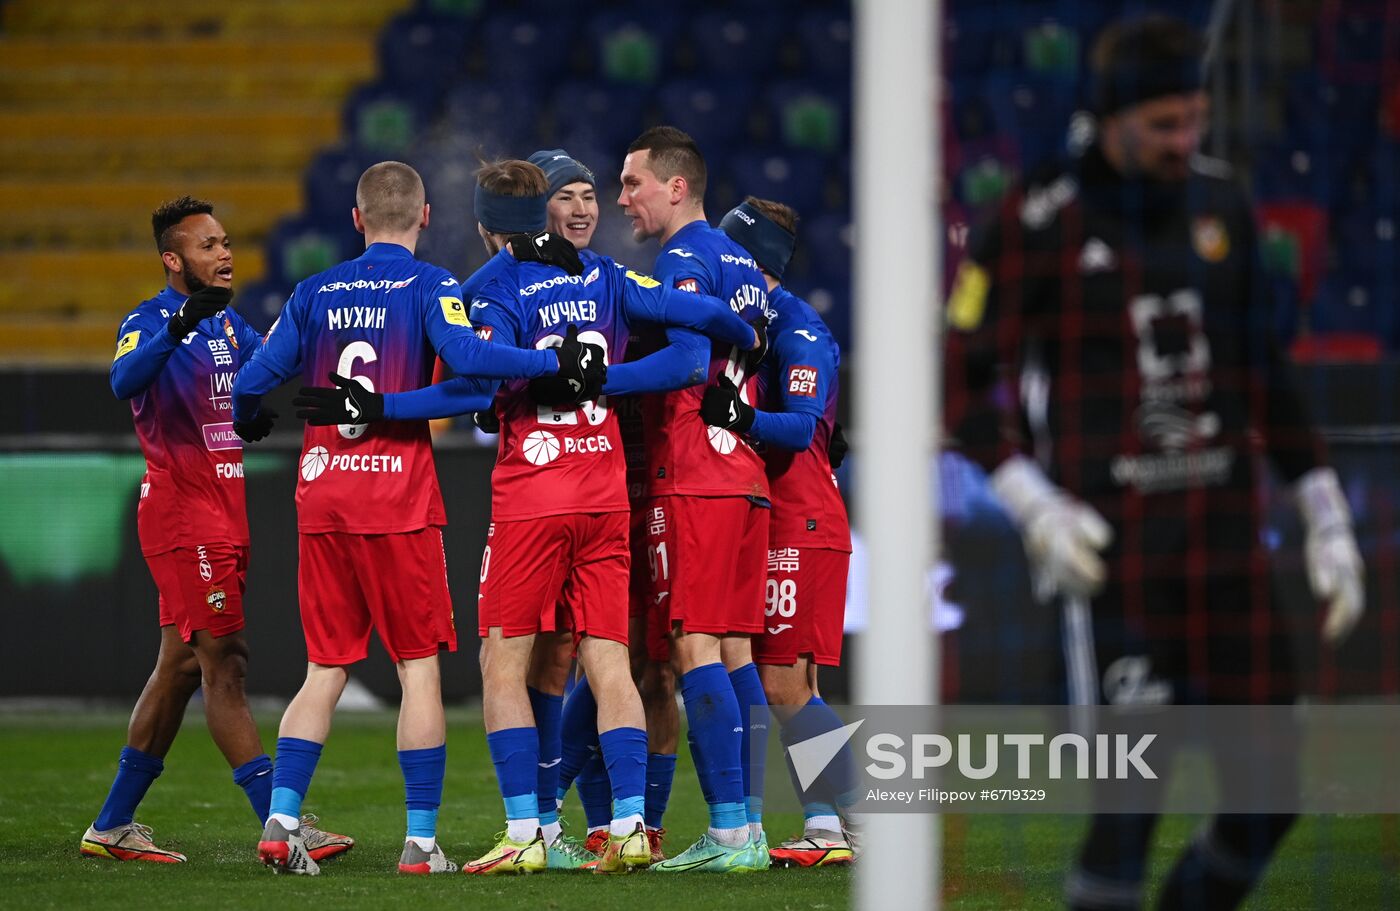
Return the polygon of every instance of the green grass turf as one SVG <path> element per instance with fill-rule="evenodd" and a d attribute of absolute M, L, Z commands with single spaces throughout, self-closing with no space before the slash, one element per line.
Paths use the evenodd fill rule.
<path fill-rule="evenodd" d="M 187 865 L 122 864 L 78 856 L 78 841 L 106 795 L 124 733 L 125 718 L 116 714 L 0 715 L 0 907 L 263 908 L 311 907 L 526 909 L 630 907 L 668 910 L 693 908 L 834 909 L 849 905 L 851 882 L 847 870 L 780 870 L 745 876 L 639 874 L 623 878 L 554 873 L 525 878 L 399 877 L 393 871 L 403 839 L 402 787 L 393 745 L 394 718 L 388 712 L 339 716 L 313 785 L 307 808 L 320 813 L 328 828 L 356 836 L 359 846 L 316 878 L 276 877 L 253 860 L 258 827 L 194 708 L 167 761 L 167 769 L 142 806 L 137 819 L 154 827 L 159 843 L 189 854 Z M 1060 881 L 1082 830 L 1083 819 L 1045 816 L 951 816 L 944 819 L 944 878 L 948 907 L 965 910 L 1060 907 Z M 1251 908 L 1382 908 L 1400 904 L 1400 830 L 1394 817 L 1310 818 L 1295 829 Z M 501 824 L 501 806 L 477 713 L 453 712 L 449 719 L 449 771 L 439 833 L 450 857 L 462 863 L 487 849 Z M 668 819 L 668 853 L 680 850 L 701 831 L 706 818 L 687 757 L 682 755 Z M 1175 816 L 1162 822 L 1153 870 L 1159 875 L 1189 838 L 1197 820 Z M 799 829 L 799 816 L 774 812 L 767 821 L 774 843 Z M 273 744 L 275 718 L 264 717 L 264 743 Z M 581 815 L 572 800 L 567 815 L 581 833 Z"/>

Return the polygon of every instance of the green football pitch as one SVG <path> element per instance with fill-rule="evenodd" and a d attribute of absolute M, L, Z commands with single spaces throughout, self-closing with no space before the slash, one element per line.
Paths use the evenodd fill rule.
<path fill-rule="evenodd" d="M 605 908 L 840 909 L 849 905 L 853 882 L 848 870 L 780 870 L 741 876 L 635 874 L 626 878 L 556 873 L 521 878 L 399 877 L 394 871 L 403 832 L 402 788 L 393 745 L 394 717 L 386 712 L 339 716 L 307 802 L 330 829 L 357 837 L 355 851 L 325 866 L 319 878 L 273 876 L 253 859 L 258 830 L 241 792 L 206 734 L 196 703 L 158 781 L 141 808 L 137 819 L 154 827 L 158 841 L 191 857 L 186 865 L 121 864 L 78 856 L 78 841 L 105 797 L 124 732 L 125 716 L 114 714 L 0 714 L 0 908 L 406 908 L 539 909 Z M 1084 824 L 1081 818 L 1037 816 L 949 816 L 943 820 L 943 878 L 948 907 L 962 909 L 1059 908 L 1060 882 Z M 1308 818 L 1296 827 L 1252 902 L 1251 908 L 1380 908 L 1400 905 L 1400 830 L 1395 817 Z M 477 712 L 450 713 L 448 777 L 439 833 L 450 857 L 462 863 L 485 850 L 501 825 L 501 807 Z M 687 757 L 682 756 L 668 818 L 668 853 L 680 850 L 701 831 L 706 817 Z M 1200 821 L 1172 816 L 1160 827 L 1152 867 L 1159 877 Z M 798 830 L 799 816 L 779 813 L 768 816 L 769 835 L 775 842 Z M 264 716 L 264 743 L 274 744 L 276 717 Z M 571 800 L 567 813 L 575 833 L 583 830 L 577 804 Z M 909 856 L 910 868 L 929 863 L 927 858 Z"/>

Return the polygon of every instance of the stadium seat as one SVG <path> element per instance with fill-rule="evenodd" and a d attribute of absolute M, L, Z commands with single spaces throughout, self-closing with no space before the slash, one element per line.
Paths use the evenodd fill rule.
<path fill-rule="evenodd" d="M 1310 327 L 1317 334 L 1349 334 L 1373 337 L 1378 350 L 1383 345 L 1383 340 L 1393 335 L 1396 318 L 1394 302 L 1379 299 L 1381 290 L 1375 283 L 1339 274 L 1331 274 L 1321 283 L 1317 297 L 1309 309 Z"/>
<path fill-rule="evenodd" d="M 843 91 L 834 86 L 815 84 L 809 79 L 774 84 L 765 94 L 783 143 L 789 148 L 830 154 L 849 147 L 847 120 L 850 108 L 849 89 Z"/>
<path fill-rule="evenodd" d="M 1021 161 L 1029 170 L 1048 161 L 1064 157 L 1070 120 L 1076 108 L 1076 85 L 1072 82 L 1003 75 L 999 74 L 983 80 L 978 91 L 988 107 L 998 132 L 1014 136 L 1019 147 Z"/>
<path fill-rule="evenodd" d="M 1328 237 L 1328 213 L 1318 205 L 1304 202 L 1261 203 L 1257 208 L 1261 243 L 1264 250 L 1266 267 L 1274 271 L 1285 271 L 1296 281 L 1299 293 L 1304 301 L 1312 300 L 1326 264 Z M 1285 256 L 1291 250 L 1294 256 Z"/>
<path fill-rule="evenodd" d="M 565 136 L 574 144 L 620 152 L 637 135 L 648 100 L 648 92 L 640 87 L 593 80 L 562 83 L 553 93 L 554 129 L 561 143 Z"/>
<path fill-rule="evenodd" d="M 828 78 L 836 78 L 850 81 L 852 65 L 852 29 L 850 13 L 847 9 L 829 10 L 816 9 L 804 13 L 797 25 L 797 34 L 802 54 L 804 71 Z"/>
<path fill-rule="evenodd" d="M 338 229 L 304 216 L 295 216 L 284 219 L 272 230 L 267 241 L 267 280 L 277 286 L 290 286 L 310 275 L 328 268 L 338 262 L 362 251 L 363 247 L 356 248 L 353 238 L 359 238 L 347 215 L 344 220 L 347 229 Z"/>
<path fill-rule="evenodd" d="M 382 30 L 378 46 L 383 79 L 388 84 L 399 87 L 431 87 L 436 95 L 462 76 L 468 43 L 467 25 L 462 19 L 420 12 L 410 12 L 396 17 Z"/>
<path fill-rule="evenodd" d="M 459 83 L 449 90 L 444 100 L 443 122 L 448 129 L 481 145 L 492 154 L 519 154 L 519 149 L 528 146 L 533 148 L 539 139 L 537 134 L 541 93 L 533 87 L 494 81 L 468 81 Z"/>
<path fill-rule="evenodd" d="M 410 147 L 419 131 L 427 125 L 432 101 L 424 93 L 409 93 L 381 82 L 364 86 L 352 93 L 345 105 L 344 121 L 346 134 L 359 147 L 378 154 L 400 154 Z"/>
<path fill-rule="evenodd" d="M 737 193 L 740 197 L 751 195 L 783 202 L 802 212 L 815 212 L 825 208 L 826 163 L 820 158 L 812 155 L 788 154 L 775 150 L 765 152 L 746 152 L 731 158 L 729 170 Z"/>
<path fill-rule="evenodd" d="M 667 6 L 656 6 L 646 10 L 621 10 L 606 12 L 591 18 L 586 30 L 591 44 L 600 53 L 599 68 L 602 75 L 614 82 L 642 85 L 653 84 L 660 79 L 679 37 L 680 17 Z"/>
<path fill-rule="evenodd" d="M 534 16 L 522 13 L 508 12 L 492 16 L 483 27 L 484 78 L 492 83 L 517 86 L 523 94 L 534 83 L 543 84 L 560 76 L 570 62 L 571 52 L 579 41 L 576 32 L 576 20 L 568 15 Z"/>
<path fill-rule="evenodd" d="M 1263 143 L 1256 149 L 1253 167 L 1254 190 L 1257 198 L 1266 201 L 1305 201 L 1328 207 L 1343 195 L 1329 149 L 1325 146 L 1318 148 L 1305 144 L 1286 142 Z"/>
<path fill-rule="evenodd" d="M 290 295 L 292 286 L 280 282 L 264 279 L 238 285 L 238 312 L 258 333 L 265 333 L 270 327 L 280 313 L 283 306 Z"/>
<path fill-rule="evenodd" d="M 819 313 L 828 326 L 843 351 L 851 351 L 851 275 L 849 271 L 825 271 L 816 272 L 803 281 L 792 281 L 791 288 L 794 293 L 803 298 Z"/>
<path fill-rule="evenodd" d="M 777 64 L 777 44 L 783 30 L 783 23 L 770 12 L 730 10 L 705 13 L 692 20 L 686 30 L 698 56 L 699 70 L 721 78 L 760 78 L 772 72 Z"/>
<path fill-rule="evenodd" d="M 746 131 L 754 87 L 745 81 L 698 80 L 671 81 L 657 93 L 658 108 L 663 122 L 676 126 L 690 134 L 706 155 L 739 143 Z"/>
<path fill-rule="evenodd" d="M 347 213 L 350 207 L 354 205 L 355 191 L 359 178 L 366 168 L 380 160 L 379 156 L 366 153 L 351 147 L 337 147 L 320 152 L 307 168 L 305 180 L 305 207 L 310 212 L 336 212 Z"/>

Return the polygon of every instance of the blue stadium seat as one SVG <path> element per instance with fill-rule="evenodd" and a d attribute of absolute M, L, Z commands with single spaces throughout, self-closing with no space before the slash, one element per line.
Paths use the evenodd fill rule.
<path fill-rule="evenodd" d="M 428 13 L 410 12 L 398 16 L 389 22 L 380 33 L 378 51 L 384 82 L 408 90 L 415 86 L 425 87 L 430 86 L 439 93 L 463 74 L 469 34 L 463 20 Z"/>
<path fill-rule="evenodd" d="M 821 157 L 811 155 L 789 154 L 775 150 L 738 153 L 730 161 L 729 171 L 737 195 L 741 198 L 748 195 L 775 200 L 792 206 L 800 212 L 816 212 L 825 208 L 826 163 Z"/>
<path fill-rule="evenodd" d="M 769 108 L 771 121 L 777 135 L 788 147 L 830 153 L 849 148 L 851 103 L 849 82 L 825 80 L 801 79 L 770 84 L 763 96 Z M 804 108 L 809 102 L 817 104 L 816 109 Z"/>
<path fill-rule="evenodd" d="M 380 82 L 361 86 L 350 95 L 344 106 L 344 130 L 347 137 L 362 148 L 386 154 L 396 154 L 408 147 L 429 122 L 434 102 L 431 90 L 421 86 L 406 90 Z"/>
<path fill-rule="evenodd" d="M 1028 170 L 1044 163 L 1064 156 L 1070 119 L 1077 107 L 1076 87 L 1071 83 L 1025 77 L 997 75 L 982 80 L 980 94 L 991 113 L 999 132 L 1013 136 L 1019 148 L 1021 161 Z"/>
<path fill-rule="evenodd" d="M 444 118 L 448 128 L 494 148 L 512 150 L 525 146 L 533 148 L 537 140 L 537 122 L 539 118 L 539 92 L 516 84 L 498 81 L 471 81 L 458 83 L 448 93 L 444 102 Z"/>
<path fill-rule="evenodd" d="M 699 70 L 721 78 L 755 78 L 765 76 L 775 69 L 783 23 L 770 12 L 731 10 L 705 13 L 692 20 L 686 30 L 699 57 Z"/>
<path fill-rule="evenodd" d="M 1323 281 L 1318 294 L 1309 310 L 1311 327 L 1315 333 L 1351 333 L 1374 336 L 1383 340 L 1393 338 L 1396 321 L 1395 302 L 1382 300 L 1380 296 L 1382 289 L 1373 282 L 1334 272 Z"/>
<path fill-rule="evenodd" d="M 749 108 L 752 101 L 752 86 L 746 82 L 714 80 L 685 80 L 669 82 L 658 93 L 657 100 L 662 121 L 680 128 L 691 135 L 707 156 L 725 147 L 739 142 L 747 128 Z"/>
<path fill-rule="evenodd" d="M 1255 194 L 1258 199 L 1275 201 L 1294 200 L 1310 201 L 1327 208 L 1342 195 L 1343 189 L 1338 182 L 1338 169 L 1333 166 L 1334 157 L 1328 145 L 1314 146 L 1307 143 L 1285 142 L 1263 143 L 1255 150 L 1253 169 Z"/>
<path fill-rule="evenodd" d="M 851 351 L 851 274 L 848 269 L 843 271 L 831 271 L 815 272 L 805 279 L 792 281 L 789 286 L 793 292 L 807 301 L 820 315 L 845 353 Z"/>
<path fill-rule="evenodd" d="M 813 264 L 813 270 L 818 271 L 819 266 L 828 265 L 839 271 L 847 271 L 850 267 L 852 226 L 849 216 L 843 213 L 823 212 L 804 212 L 799 210 L 800 221 L 798 227 L 798 247 Z"/>
<path fill-rule="evenodd" d="M 848 9 L 827 10 L 818 9 L 805 12 L 797 24 L 797 34 L 804 62 L 804 71 L 825 77 L 849 80 L 851 76 L 853 55 L 851 15 Z"/>
<path fill-rule="evenodd" d="M 568 16 L 535 16 L 511 12 L 492 16 L 485 24 L 483 46 L 486 79 L 497 84 L 516 83 L 516 89 L 523 93 L 530 91 L 532 84 L 543 84 L 559 77 L 569 63 L 572 51 L 579 41 L 576 19 Z"/>
<path fill-rule="evenodd" d="M 237 288 L 238 312 L 258 333 L 265 333 L 280 313 L 282 307 L 290 295 L 292 286 L 266 278 L 252 283 L 240 283 Z"/>
<path fill-rule="evenodd" d="M 346 213 L 355 203 L 355 190 L 360 176 L 371 165 L 381 160 L 380 156 L 366 153 L 352 147 L 338 147 L 323 151 L 314 158 L 307 169 L 304 182 L 305 192 L 305 210 L 315 213 Z"/>
<path fill-rule="evenodd" d="M 639 133 L 648 98 L 646 90 L 635 86 L 615 85 L 601 81 L 571 81 L 557 86 L 552 99 L 555 129 L 561 143 L 566 136 L 573 144 L 612 151 L 616 155 Z"/>
<path fill-rule="evenodd" d="M 309 275 L 322 270 L 363 251 L 363 238 L 353 228 L 347 209 L 334 221 L 329 213 L 310 216 L 292 216 L 281 220 L 268 235 L 266 242 L 266 280 L 275 285 L 290 287 Z"/>

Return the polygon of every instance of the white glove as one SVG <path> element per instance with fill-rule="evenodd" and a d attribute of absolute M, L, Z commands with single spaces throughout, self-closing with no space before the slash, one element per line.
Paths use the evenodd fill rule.
<path fill-rule="evenodd" d="M 991 487 L 1020 529 L 1030 565 L 1036 596 L 1044 601 L 1057 593 L 1073 597 L 1091 597 L 1102 588 L 1107 571 L 1099 552 L 1112 541 L 1112 529 L 1104 518 L 1091 507 L 1075 499 L 1049 481 L 1035 462 L 1021 454 L 1004 461 L 989 478 Z"/>
<path fill-rule="evenodd" d="M 1324 640 L 1335 645 L 1345 639 L 1359 621 L 1364 609 L 1364 568 L 1352 528 L 1352 517 L 1336 473 L 1331 467 L 1312 469 L 1295 484 L 1296 497 L 1305 528 L 1304 556 L 1309 583 L 1314 595 L 1326 604 L 1326 616 L 1323 627 Z"/>

